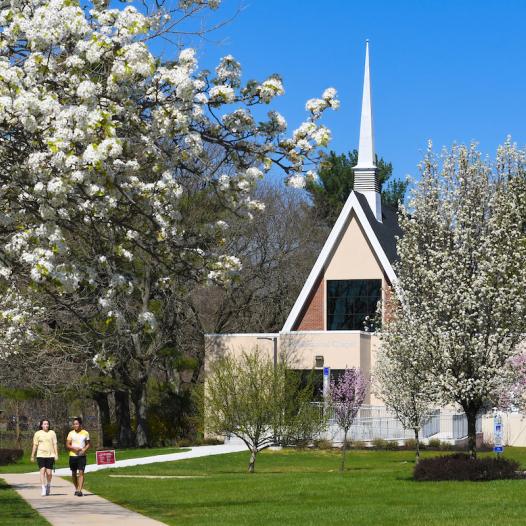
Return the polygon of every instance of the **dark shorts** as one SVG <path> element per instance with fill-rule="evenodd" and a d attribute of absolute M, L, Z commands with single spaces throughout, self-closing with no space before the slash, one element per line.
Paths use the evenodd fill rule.
<path fill-rule="evenodd" d="M 45 468 L 48 469 L 53 469 L 54 463 L 54 458 L 52 457 L 37 457 L 37 462 L 39 469 Z"/>
<path fill-rule="evenodd" d="M 83 471 L 85 470 L 86 462 L 86 456 L 70 456 L 69 459 L 69 464 L 71 471 Z"/>

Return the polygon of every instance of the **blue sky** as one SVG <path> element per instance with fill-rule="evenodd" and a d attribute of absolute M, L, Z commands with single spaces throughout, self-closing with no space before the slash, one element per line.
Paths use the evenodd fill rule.
<path fill-rule="evenodd" d="M 222 55 L 232 54 L 242 63 L 245 78 L 264 78 L 275 71 L 284 77 L 286 93 L 274 105 L 287 119 L 291 127 L 297 126 L 305 117 L 304 104 L 308 98 L 319 96 L 325 87 L 334 86 L 338 91 L 342 104 L 340 111 L 329 113 L 324 122 L 333 130 L 332 148 L 338 152 L 356 148 L 358 140 L 365 39 L 370 38 L 373 104 L 377 153 L 393 163 L 395 176 L 417 175 L 416 167 L 430 137 L 437 148 L 457 142 L 479 141 L 481 151 L 493 156 L 497 146 L 509 133 L 521 146 L 526 144 L 526 42 L 524 25 L 526 18 L 526 1 L 522 0 L 396 0 L 334 0 L 330 2 L 307 0 L 224 0 L 217 16 L 225 18 L 242 8 L 235 19 L 198 47 L 200 63 L 211 69 Z"/>

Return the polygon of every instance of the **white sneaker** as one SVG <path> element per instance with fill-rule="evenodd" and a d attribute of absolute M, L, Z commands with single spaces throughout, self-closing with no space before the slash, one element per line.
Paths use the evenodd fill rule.
<path fill-rule="evenodd" d="M 46 490 L 46 486 L 44 485 L 42 485 L 42 489 L 41 496 L 46 496 L 47 494 Z"/>
<path fill-rule="evenodd" d="M 46 495 L 50 495 L 50 484 L 47 484 L 46 487 Z"/>

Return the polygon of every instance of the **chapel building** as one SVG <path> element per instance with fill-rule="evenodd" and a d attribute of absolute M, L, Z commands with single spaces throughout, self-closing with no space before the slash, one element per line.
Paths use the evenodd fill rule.
<path fill-rule="evenodd" d="M 277 357 L 282 351 L 293 355 L 295 369 L 309 370 L 313 368 L 336 374 L 346 368 L 359 367 L 366 375 L 371 374 L 379 339 L 374 330 L 378 302 L 386 299 L 396 278 L 393 265 L 397 258 L 396 239 L 402 234 L 393 208 L 382 203 L 375 160 L 369 57 L 369 46 L 367 42 L 366 47 L 358 161 L 354 169 L 354 186 L 307 279 L 280 333 L 250 334 L 208 334 L 205 338 L 206 361 L 226 351 L 239 353 L 257 348 Z M 382 404 L 369 394 L 365 404 Z"/>

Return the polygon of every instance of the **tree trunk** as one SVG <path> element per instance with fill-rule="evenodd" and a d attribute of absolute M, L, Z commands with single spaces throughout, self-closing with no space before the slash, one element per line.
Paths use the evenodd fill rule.
<path fill-rule="evenodd" d="M 116 390 L 114 394 L 116 417 L 118 429 L 118 446 L 121 448 L 125 448 L 132 447 L 134 442 L 133 439 L 133 433 L 131 427 L 129 400 L 129 393 L 125 390 Z"/>
<path fill-rule="evenodd" d="M 415 439 L 416 447 L 415 465 L 416 463 L 417 465 L 420 460 L 420 454 L 419 435 L 419 430 L 418 428 L 414 428 Z"/>
<path fill-rule="evenodd" d="M 340 472 L 343 473 L 345 468 L 345 461 L 347 445 L 347 437 L 348 431 L 346 428 L 344 431 L 344 438 L 342 448 L 342 455 L 340 468 Z"/>
<path fill-rule="evenodd" d="M 15 413 L 16 417 L 15 430 L 16 441 L 17 449 L 22 449 L 21 440 L 20 419 L 20 410 L 19 406 L 20 402 L 17 400 L 15 400 Z"/>
<path fill-rule="evenodd" d="M 109 407 L 108 394 L 104 392 L 96 392 L 93 394 L 93 398 L 97 404 L 99 411 L 100 422 L 102 434 L 101 438 L 102 446 L 105 447 L 112 447 L 111 424 L 110 409 Z"/>
<path fill-rule="evenodd" d="M 466 413 L 468 424 L 468 447 L 470 458 L 475 459 L 476 457 L 476 427 L 477 411 L 472 410 Z"/>
<path fill-rule="evenodd" d="M 254 473 L 255 469 L 255 465 L 257 452 L 257 449 L 251 449 L 250 462 L 249 460 L 248 471 L 250 473 Z"/>
<path fill-rule="evenodd" d="M 148 439 L 147 412 L 147 397 L 146 378 L 141 378 L 132 391 L 132 397 L 135 409 L 136 419 L 137 424 L 136 427 L 136 437 L 135 442 L 137 447 L 148 447 L 149 444 Z"/>

